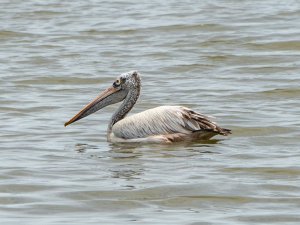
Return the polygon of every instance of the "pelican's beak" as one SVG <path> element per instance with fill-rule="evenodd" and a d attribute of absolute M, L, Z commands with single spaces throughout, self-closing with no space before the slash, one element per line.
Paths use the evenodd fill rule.
<path fill-rule="evenodd" d="M 108 105 L 112 103 L 109 97 L 110 96 L 115 93 L 119 91 L 119 90 L 113 87 L 109 87 L 104 91 L 97 97 L 91 102 L 87 105 L 78 113 L 72 118 L 67 122 L 63 125 L 66 126 L 89 115 Z"/>

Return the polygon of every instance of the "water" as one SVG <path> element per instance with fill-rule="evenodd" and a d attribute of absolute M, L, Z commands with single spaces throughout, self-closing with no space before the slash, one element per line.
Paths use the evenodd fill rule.
<path fill-rule="evenodd" d="M 134 224 L 298 224 L 300 220 L 300 154 L 299 149 L 300 63 L 300 6 L 298 1 L 184 1 L 180 3 L 176 1 L 27 1 L 1 1 L 0 14 L 0 111 L 1 115 L 0 126 L 1 155 L 0 160 L 0 224 Z M 109 85 L 119 74 L 134 69 L 141 71 L 143 84 L 142 95 L 132 112 L 137 112 L 160 105 L 180 104 L 216 117 L 220 125 L 233 130 L 233 135 L 226 138 L 220 136 L 209 142 L 171 145 L 112 145 L 106 142 L 106 126 L 111 115 L 117 106 L 111 106 L 66 128 L 62 125 L 83 106 Z"/>

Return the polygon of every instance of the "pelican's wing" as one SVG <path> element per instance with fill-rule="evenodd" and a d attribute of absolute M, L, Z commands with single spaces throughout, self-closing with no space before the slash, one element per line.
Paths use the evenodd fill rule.
<path fill-rule="evenodd" d="M 151 109 L 145 111 L 125 118 L 121 120 L 114 125 L 112 129 L 112 133 L 117 137 L 125 139 L 141 138 L 158 135 L 179 134 L 191 134 L 198 131 L 204 131 L 213 132 L 217 134 L 226 135 L 230 133 L 230 130 L 224 129 L 218 126 L 215 122 L 211 121 L 208 117 L 201 114 L 195 112 L 188 108 L 179 106 L 163 106 Z"/>

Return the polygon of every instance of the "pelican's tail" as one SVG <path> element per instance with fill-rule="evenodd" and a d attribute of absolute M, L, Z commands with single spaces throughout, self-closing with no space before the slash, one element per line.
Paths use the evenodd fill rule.
<path fill-rule="evenodd" d="M 208 134 L 210 133 L 212 137 L 218 134 L 220 135 L 227 136 L 232 133 L 230 129 L 222 128 L 218 126 L 215 127 L 213 128 L 215 129 L 202 129 L 193 131 L 193 133 L 204 133 Z"/>
<path fill-rule="evenodd" d="M 222 135 L 227 136 L 230 134 L 232 134 L 230 129 L 222 128 L 218 127 L 219 129 L 218 130 L 219 132 L 218 133 Z"/>

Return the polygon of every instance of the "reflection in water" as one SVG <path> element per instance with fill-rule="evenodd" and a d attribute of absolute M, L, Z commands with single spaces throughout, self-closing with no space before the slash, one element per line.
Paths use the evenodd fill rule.
<path fill-rule="evenodd" d="M 123 153 L 130 153 L 139 152 L 140 147 L 141 147 L 144 145 L 140 143 L 109 143 L 110 151 L 114 152 Z"/>
<path fill-rule="evenodd" d="M 100 159 L 106 159 L 106 161 L 109 161 L 109 168 L 106 169 L 111 173 L 110 178 L 116 178 L 129 180 L 134 179 L 139 179 L 139 176 L 143 173 L 142 163 L 137 163 L 133 160 L 142 156 L 142 152 L 138 150 L 138 145 L 134 145 L 130 144 L 126 145 L 121 145 L 109 144 L 110 150 L 103 152 L 98 150 L 100 148 L 94 145 L 79 143 L 74 146 L 75 151 L 81 154 L 87 155 L 88 158 L 94 159 L 98 161 Z"/>
<path fill-rule="evenodd" d="M 181 142 L 170 144 L 154 144 L 132 143 L 108 143 L 109 150 L 104 152 L 99 152 L 99 147 L 95 145 L 92 145 L 80 143 L 76 144 L 74 148 L 76 152 L 81 153 L 88 153 L 92 157 L 96 157 L 100 158 L 107 157 L 112 159 L 133 158 L 131 159 L 143 157 L 143 155 L 147 155 L 151 154 L 157 157 L 179 157 L 186 156 L 190 155 L 194 153 L 200 153 L 204 154 L 209 153 L 215 153 L 214 151 L 210 151 L 209 148 L 213 147 L 216 143 L 217 144 L 223 141 L 219 139 L 212 139 L 210 140 L 201 141 L 193 142 Z"/>
<path fill-rule="evenodd" d="M 85 153 L 86 151 L 90 146 L 87 144 L 83 144 L 79 143 L 75 145 L 75 151 L 77 151 L 79 153 Z"/>
<path fill-rule="evenodd" d="M 115 178 L 128 180 L 137 179 L 143 179 L 144 172 L 146 171 L 145 165 L 155 159 L 159 161 L 163 160 L 167 158 L 175 163 L 177 158 L 185 158 L 185 159 L 197 156 L 203 156 L 206 154 L 217 154 L 218 152 L 209 149 L 221 140 L 211 140 L 203 142 L 181 142 L 174 144 L 151 144 L 129 143 L 121 144 L 109 143 L 109 151 L 100 151 L 99 147 L 87 144 L 79 143 L 74 146 L 75 151 L 79 153 L 87 156 L 87 158 L 95 159 L 99 163 L 104 163 L 98 160 L 104 159 L 109 166 L 106 168 L 109 172 L 111 178 Z"/>
<path fill-rule="evenodd" d="M 111 177 L 113 178 L 128 179 L 126 180 L 136 179 L 140 179 L 140 177 L 143 173 L 143 169 L 141 168 L 136 168 L 136 165 L 126 164 L 127 165 L 120 166 L 117 168 L 109 170 L 113 173 L 112 174 Z"/>

